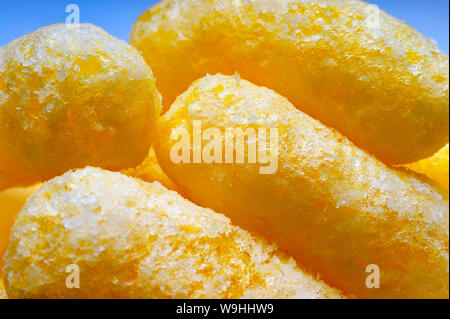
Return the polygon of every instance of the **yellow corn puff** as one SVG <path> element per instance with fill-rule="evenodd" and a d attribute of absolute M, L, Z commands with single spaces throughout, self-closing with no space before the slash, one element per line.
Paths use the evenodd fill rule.
<path fill-rule="evenodd" d="M 411 175 L 388 167 L 355 146 L 342 135 L 299 111 L 286 99 L 269 89 L 259 87 L 237 77 L 218 75 L 203 78 L 195 82 L 186 92 L 179 96 L 168 112 L 159 119 L 154 147 L 159 162 L 166 173 L 191 201 L 225 214 L 237 225 L 264 236 L 295 258 L 301 264 L 323 275 L 324 280 L 344 291 L 363 298 L 448 298 L 448 251 L 449 229 L 448 199 L 428 184 Z M 375 266 L 379 274 L 380 286 L 376 289 L 375 271 L 366 273 Z M 226 134 L 231 130 L 235 132 L 231 137 Z"/>
<path fill-rule="evenodd" d="M 166 0 L 157 4 L 141 15 L 134 25 L 130 36 L 131 44 L 140 50 L 155 73 L 158 88 L 162 94 L 166 109 L 195 80 L 207 74 L 223 73 L 231 75 L 238 71 L 248 81 L 274 90 L 284 96 L 300 110 L 341 132 L 357 145 L 373 154 L 386 163 L 395 164 L 411 163 L 430 156 L 449 142 L 449 87 L 448 57 L 429 39 L 407 25 L 373 6 L 358 0 L 190 0 Z"/>
<path fill-rule="evenodd" d="M 156 88 L 152 72 L 137 50 L 127 43 L 110 35 L 100 28 L 90 24 L 71 25 L 56 24 L 41 28 L 36 31 L 15 40 L 0 50 L 0 189 L 17 186 L 24 186 L 62 174 L 69 169 L 93 165 L 115 170 L 136 166 L 143 161 L 149 151 L 156 121 L 161 111 L 161 98 Z"/>
<path fill-rule="evenodd" d="M 427 176 L 436 182 L 441 186 L 448 191 L 449 189 L 449 144 L 448 144 L 434 155 L 431 157 L 412 164 L 404 165 L 409 169 L 418 173 L 423 174 Z"/>
<path fill-rule="evenodd" d="M 11 233 L 11 241 L 5 256 L 4 270 L 6 291 L 11 298 L 334 298 L 344 297 L 341 293 L 299 269 L 293 259 L 277 251 L 275 247 L 231 224 L 228 218 L 211 210 L 199 207 L 157 183 L 150 184 L 121 174 L 88 167 L 82 170 L 71 171 L 46 183 L 29 198 L 17 218 Z M 79 278 L 73 277 L 78 268 Z"/>
<path fill-rule="evenodd" d="M 2 259 L 5 251 L 8 245 L 9 240 L 9 236 L 10 230 L 14 222 L 16 216 L 19 212 L 23 206 L 27 198 L 34 192 L 38 189 L 39 185 L 36 185 L 31 187 L 25 188 L 14 188 L 0 191 L 0 278 L 2 273 L 1 269 L 2 265 Z"/>

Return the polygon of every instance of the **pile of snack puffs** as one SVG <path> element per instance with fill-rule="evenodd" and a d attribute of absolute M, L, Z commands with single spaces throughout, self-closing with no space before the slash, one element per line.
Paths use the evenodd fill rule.
<path fill-rule="evenodd" d="M 388 14 L 360 0 L 164 0 L 145 11 L 133 25 L 129 44 L 90 24 L 56 24 L 40 28 L 0 48 L 0 255 L 0 298 L 449 298 L 449 59 L 432 40 Z M 231 145 L 231 158 L 225 159 L 229 145 L 223 133 L 231 130 L 247 132 L 244 140 Z M 194 139 L 202 141 L 202 151 L 196 150 Z"/>

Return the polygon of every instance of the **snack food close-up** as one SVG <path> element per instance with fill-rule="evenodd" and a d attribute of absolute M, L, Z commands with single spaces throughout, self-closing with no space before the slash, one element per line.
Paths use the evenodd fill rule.
<path fill-rule="evenodd" d="M 154 148 L 163 169 L 188 197 L 198 204 L 229 216 L 236 224 L 269 238 L 303 264 L 308 265 L 339 288 L 361 297 L 417 298 L 422 297 L 448 297 L 448 248 L 449 226 L 448 197 L 415 177 L 390 168 L 351 144 L 345 137 L 299 111 L 285 99 L 271 90 L 254 85 L 236 76 L 216 75 L 197 80 L 184 94 L 180 95 L 168 111 L 159 119 Z M 240 129 L 247 134 L 243 158 L 249 158 L 253 149 L 272 143 L 246 132 L 252 129 L 256 132 L 276 127 L 278 132 L 277 169 L 274 174 L 260 174 L 260 166 L 250 163 L 226 165 L 219 163 L 175 163 L 172 151 L 180 141 L 173 139 L 173 131 L 185 131 L 194 136 L 194 122 L 202 123 L 202 132 L 218 127 L 222 132 L 227 128 Z M 378 289 L 368 289 L 365 284 L 365 266 L 376 263 L 383 271 L 384 285 Z M 226 154 L 226 143 L 233 143 L 233 153 L 239 152 L 237 140 L 229 141 L 219 136 L 221 144 L 212 139 L 209 144 L 220 145 L 212 152 Z M 189 156 L 194 158 L 195 147 Z M 270 162 L 259 165 L 271 166 Z"/>
<path fill-rule="evenodd" d="M 18 303 L 46 304 L 48 299 L 145 299 L 141 304 L 165 317 L 288 317 L 311 306 L 315 314 L 324 305 L 357 303 L 356 299 L 425 299 L 436 304 L 449 299 L 449 6 L 448 0 L 405 0 L 221 0 L 78 0 L 69 4 L 56 0 L 20 0 L 3 2 L 0 12 L 0 303 L 14 306 Z M 301 299 L 321 299 L 312 304 Z M 108 303 L 122 307 L 121 300 Z"/>
<path fill-rule="evenodd" d="M 0 191 L 0 276 L 2 276 L 2 271 L 1 269 L 3 264 L 2 261 L 4 253 L 8 245 L 9 240 L 9 236 L 10 230 L 14 222 L 17 215 L 22 208 L 27 198 L 39 188 L 39 184 L 25 188 L 10 188 L 6 190 Z"/>
<path fill-rule="evenodd" d="M 327 125 L 336 128 L 353 142 L 386 162 L 393 164 L 409 163 L 432 155 L 448 142 L 449 120 L 448 106 L 449 96 L 448 57 L 431 41 L 404 23 L 362 1 L 348 0 L 288 0 L 262 1 L 242 0 L 238 1 L 220 0 L 165 0 L 145 12 L 134 24 L 129 41 L 140 50 L 155 73 L 158 88 L 164 97 L 165 110 L 195 80 L 209 74 L 221 73 L 231 75 L 236 72 L 249 81 L 273 89 L 285 97 L 298 108 Z"/>
<path fill-rule="evenodd" d="M 144 159 L 149 149 L 156 120 L 161 110 L 161 97 L 155 86 L 155 81 L 151 71 L 137 50 L 124 41 L 114 38 L 99 27 L 89 24 L 81 24 L 77 27 L 64 24 L 54 24 L 40 29 L 11 42 L 0 50 L 0 189 L 17 186 L 26 186 L 62 174 L 68 169 L 93 165 L 113 170 L 134 167 Z"/>
<path fill-rule="evenodd" d="M 149 184 L 118 173 L 109 172 L 94 168 L 69 172 L 46 183 L 30 198 L 16 220 L 5 259 L 5 286 L 9 296 L 16 298 L 213 298 L 336 298 L 344 297 L 339 291 L 330 287 L 299 268 L 291 258 L 277 251 L 275 247 L 231 224 L 227 218 L 208 209 L 199 207 L 157 183 Z M 83 289 L 66 289 L 66 266 L 77 264 L 85 282 Z"/>

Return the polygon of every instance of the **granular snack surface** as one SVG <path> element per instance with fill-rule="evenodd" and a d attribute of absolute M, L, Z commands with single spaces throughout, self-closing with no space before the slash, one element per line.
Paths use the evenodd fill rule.
<path fill-rule="evenodd" d="M 263 236 L 294 257 L 300 264 L 320 273 L 326 281 L 346 292 L 365 298 L 448 298 L 448 250 L 449 230 L 448 195 L 410 174 L 392 169 L 353 145 L 342 135 L 299 111 L 283 97 L 269 89 L 257 86 L 235 76 L 215 75 L 196 80 L 186 92 L 179 96 L 168 112 L 159 119 L 154 147 L 159 162 L 166 173 L 190 200 L 197 204 L 227 215 L 237 225 Z M 272 140 L 250 135 L 245 136 L 245 149 L 238 148 L 237 138 L 232 142 L 226 139 L 226 130 L 230 128 L 258 132 L 263 129 L 269 137 L 269 129 L 277 129 L 277 169 L 270 174 L 261 174 L 260 168 L 266 163 L 248 161 L 228 163 L 224 161 L 227 143 L 234 145 L 235 152 L 244 154 L 244 160 L 251 157 L 250 149 L 269 150 Z M 194 124 L 201 122 L 202 150 L 205 155 L 206 145 L 220 145 L 211 153 L 221 155 L 222 162 L 193 161 L 198 146 L 191 144 L 188 160 L 177 163 L 174 152 L 183 140 L 173 132 L 187 132 L 192 142 L 195 135 Z M 381 273 L 381 286 L 377 290 L 366 287 L 366 266 L 377 264 Z M 211 129 L 221 131 L 219 143 L 203 134 Z"/>
<path fill-rule="evenodd" d="M 161 98 L 156 88 L 152 72 L 137 50 L 127 43 L 112 36 L 99 27 L 89 24 L 72 25 L 56 24 L 41 28 L 36 31 L 15 40 L 0 50 L 0 188 L 28 185 L 63 173 L 69 169 L 93 165 L 115 170 L 136 166 L 144 159 L 149 150 L 153 135 L 155 122 L 161 112 Z"/>
<path fill-rule="evenodd" d="M 231 75 L 238 71 L 244 79 L 272 89 L 286 98 L 300 110 L 336 129 L 357 145 L 389 164 L 410 163 L 431 156 L 449 141 L 449 85 L 448 58 L 432 41 L 402 22 L 364 2 L 355 0 L 189 0 L 165 0 L 150 8 L 135 23 L 130 36 L 131 44 L 140 50 L 155 73 L 158 87 L 164 98 L 165 110 L 195 80 L 209 74 L 221 73 Z"/>
<path fill-rule="evenodd" d="M 5 255 L 5 284 L 8 295 L 13 298 L 338 298 L 343 297 L 341 293 L 298 268 L 293 259 L 277 251 L 274 246 L 231 224 L 228 218 L 209 209 L 199 207 L 157 183 L 150 184 L 121 174 L 88 167 L 82 170 L 71 171 L 44 184 L 36 193 L 31 196 L 18 216 L 12 231 L 10 244 Z M 70 264 L 79 266 L 80 289 L 70 289 L 66 288 L 67 268 Z"/>

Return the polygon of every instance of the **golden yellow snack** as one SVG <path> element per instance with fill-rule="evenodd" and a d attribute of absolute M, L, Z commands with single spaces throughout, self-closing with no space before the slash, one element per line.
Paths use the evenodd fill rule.
<path fill-rule="evenodd" d="M 135 168 L 126 169 L 121 171 L 121 173 L 129 176 L 141 179 L 147 182 L 151 182 L 158 181 L 167 188 L 171 190 L 177 190 L 176 186 L 163 171 L 158 162 L 155 154 L 153 148 L 151 148 L 148 155 L 144 161 L 140 165 Z"/>
<path fill-rule="evenodd" d="M 275 247 L 231 224 L 228 218 L 211 210 L 199 207 L 157 183 L 150 184 L 121 174 L 88 167 L 82 170 L 71 171 L 46 183 L 33 195 L 29 198 L 19 214 L 12 230 L 10 244 L 5 255 L 5 286 L 9 296 L 13 298 L 245 298 L 335 298 L 343 297 L 341 293 L 299 269 L 293 259 L 277 251 Z M 67 275 L 66 267 L 75 264 L 79 269 L 80 288 L 67 289 L 66 284 Z"/>
<path fill-rule="evenodd" d="M 404 165 L 408 168 L 418 173 L 423 174 L 435 181 L 441 186 L 448 191 L 449 189 L 449 144 L 448 144 L 438 152 L 431 157 L 412 164 Z"/>
<path fill-rule="evenodd" d="M 110 35 L 100 28 L 90 24 L 72 25 L 56 24 L 41 28 L 36 31 L 15 40 L 0 50 L 0 188 L 28 185 L 63 173 L 68 169 L 93 165 L 115 170 L 136 166 L 146 157 L 153 137 L 154 126 L 161 110 L 161 98 L 156 88 L 153 74 L 137 50 L 127 43 Z"/>
<path fill-rule="evenodd" d="M 449 124 L 448 57 L 431 41 L 402 22 L 364 2 L 355 0 L 235 0 L 165 0 L 153 6 L 136 21 L 130 36 L 131 44 L 139 49 L 155 73 L 158 88 L 162 94 L 165 110 L 195 80 L 207 74 L 223 73 L 231 75 L 238 71 L 246 80 L 272 89 L 284 96 L 298 108 L 327 125 L 337 129 L 355 143 L 388 163 L 409 163 L 428 157 L 449 142 Z"/>
<path fill-rule="evenodd" d="M 19 212 L 23 206 L 27 198 L 34 192 L 38 189 L 39 185 L 35 185 L 27 188 L 14 188 L 0 191 L 0 278 L 2 273 L 1 266 L 2 268 L 2 261 L 4 253 L 8 245 L 9 240 L 9 236 L 10 230 L 14 222 L 16 216 Z"/>
<path fill-rule="evenodd" d="M 346 292 L 365 298 L 448 298 L 448 250 L 449 228 L 448 200 L 429 185 L 408 174 L 391 169 L 355 146 L 340 134 L 299 111 L 286 99 L 269 89 L 259 87 L 237 77 L 218 75 L 203 78 L 195 82 L 186 92 L 179 96 L 168 112 L 159 119 L 154 147 L 159 162 L 166 173 L 191 201 L 225 214 L 237 225 L 262 235 L 295 258 L 301 264 L 323 275 L 324 280 Z M 226 162 L 227 147 L 233 141 L 225 136 L 227 130 L 239 128 L 248 135 L 241 135 L 245 148 L 235 141 L 232 155 L 233 163 Z M 366 266 L 377 264 L 381 272 L 381 287 L 372 289 L 366 288 Z M 189 143 L 193 151 L 186 151 L 187 156 L 181 159 L 183 140 Z M 251 164 L 249 158 L 257 150 L 256 162 Z M 245 154 L 243 163 L 237 162 L 237 154 Z M 275 154 L 267 161 L 258 154 L 270 154 Z M 201 159 L 194 162 L 195 154 L 201 154 Z M 217 129 L 222 134 L 208 136 Z M 199 138 L 203 138 L 203 145 L 195 144 Z M 276 128 L 278 136 L 270 137 Z M 215 158 L 208 164 L 210 154 Z M 210 149 L 211 144 L 219 147 Z"/>
<path fill-rule="evenodd" d="M 3 279 L 0 275 L 0 299 L 8 299 L 8 297 L 5 290 L 3 280 Z"/>

